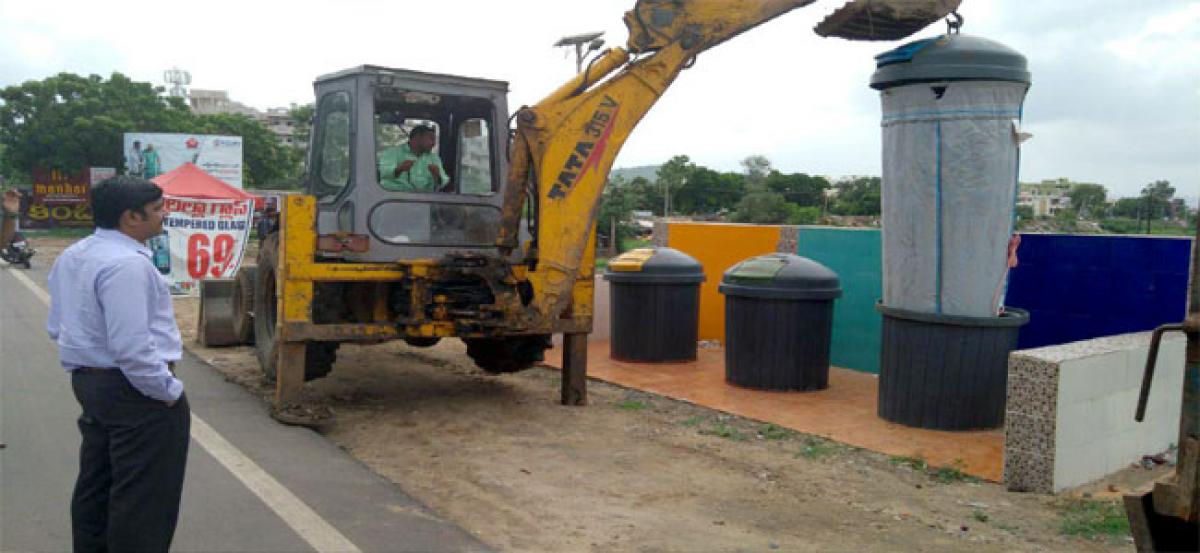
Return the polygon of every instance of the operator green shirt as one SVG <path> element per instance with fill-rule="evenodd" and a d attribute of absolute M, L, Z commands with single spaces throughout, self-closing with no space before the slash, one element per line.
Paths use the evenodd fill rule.
<path fill-rule="evenodd" d="M 389 148 L 380 153 L 378 160 L 380 179 L 380 185 L 387 190 L 430 192 L 446 184 L 449 179 L 440 157 L 431 151 L 421 155 L 414 154 L 407 143 L 397 147 Z M 395 168 L 408 159 L 413 161 L 412 168 L 395 176 Z M 441 176 L 440 180 L 436 179 L 428 168 L 431 163 L 439 169 Z"/>

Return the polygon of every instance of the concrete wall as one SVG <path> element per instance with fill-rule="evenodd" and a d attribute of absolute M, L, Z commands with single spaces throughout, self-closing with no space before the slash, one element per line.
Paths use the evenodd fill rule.
<path fill-rule="evenodd" d="M 1161 324 L 1183 320 L 1191 239 L 1180 238 L 1033 234 L 1023 236 L 1019 251 L 1020 265 L 1011 272 L 1006 304 L 1031 311 L 1031 322 L 1021 330 L 1019 347 L 1024 349 L 1150 329 Z M 878 373 L 881 320 L 873 305 L 882 295 L 880 230 L 837 227 L 792 227 L 673 222 L 656 228 L 656 240 L 693 256 L 703 264 L 707 277 L 701 292 L 700 339 L 724 340 L 724 298 L 716 291 L 724 271 L 743 259 L 775 251 L 786 251 L 809 257 L 831 268 L 840 275 L 845 293 L 836 303 L 831 361 L 836 366 Z"/>
<path fill-rule="evenodd" d="M 1141 332 L 1014 352 L 1009 362 L 1004 481 L 1009 490 L 1051 493 L 1096 480 L 1138 461 L 1143 455 L 1160 453 L 1177 441 L 1181 406 L 1185 341 L 1177 334 L 1163 341 L 1144 422 L 1136 423 L 1134 415 L 1151 333 Z"/>

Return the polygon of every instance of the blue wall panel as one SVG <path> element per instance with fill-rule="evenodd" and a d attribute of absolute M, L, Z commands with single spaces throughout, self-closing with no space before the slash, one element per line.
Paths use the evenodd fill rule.
<path fill-rule="evenodd" d="M 1031 322 L 1021 330 L 1019 347 L 1024 349 L 1150 329 L 1165 323 L 1182 321 L 1185 315 L 1185 303 L 1191 240 L 1178 238 L 1036 234 L 1024 234 L 1018 253 L 1020 264 L 1010 274 L 1006 304 L 1030 310 Z"/>

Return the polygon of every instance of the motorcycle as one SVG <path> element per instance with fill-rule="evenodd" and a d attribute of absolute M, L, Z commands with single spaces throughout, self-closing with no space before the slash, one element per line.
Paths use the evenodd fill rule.
<path fill-rule="evenodd" d="M 0 258 L 13 265 L 21 266 L 26 269 L 31 268 L 30 260 L 36 252 L 30 245 L 22 233 L 17 232 L 7 246 L 0 250 Z"/>

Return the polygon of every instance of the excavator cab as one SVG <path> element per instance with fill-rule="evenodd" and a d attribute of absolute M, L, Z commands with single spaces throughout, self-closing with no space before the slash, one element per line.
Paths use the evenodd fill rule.
<path fill-rule="evenodd" d="M 507 164 L 508 130 L 505 82 L 371 66 L 362 66 L 317 78 L 315 84 L 316 106 L 307 159 L 307 192 L 317 199 L 317 233 L 323 236 L 337 234 L 366 237 L 366 246 L 321 255 L 356 262 L 389 262 L 404 259 L 434 259 L 450 252 L 495 253 Z M 416 133 L 425 134 L 432 130 L 432 149 L 420 162 L 398 175 L 395 161 Z M 430 159 L 441 163 L 434 176 L 428 166 Z"/>

